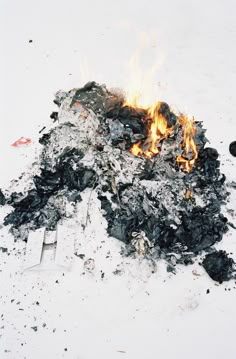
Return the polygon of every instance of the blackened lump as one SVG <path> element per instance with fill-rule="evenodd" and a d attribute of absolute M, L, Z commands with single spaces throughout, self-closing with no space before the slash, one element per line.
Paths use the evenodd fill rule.
<path fill-rule="evenodd" d="M 206 255 L 202 263 L 203 266 L 206 271 L 211 278 L 216 281 L 220 283 L 230 280 L 232 277 L 234 263 L 233 259 L 228 257 L 228 254 L 224 251 L 220 250 Z"/>
<path fill-rule="evenodd" d="M 51 113 L 50 118 L 54 120 L 53 122 L 59 121 L 58 120 L 58 112 L 55 112 L 55 111 Z"/>
<path fill-rule="evenodd" d="M 1 189 L 0 190 L 0 206 L 5 205 L 6 201 L 5 197 Z"/>
<path fill-rule="evenodd" d="M 232 156 L 236 157 L 236 141 L 232 142 L 229 146 L 229 150 Z"/>

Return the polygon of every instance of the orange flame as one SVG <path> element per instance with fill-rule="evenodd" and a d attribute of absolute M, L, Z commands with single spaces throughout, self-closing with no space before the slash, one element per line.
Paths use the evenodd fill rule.
<path fill-rule="evenodd" d="M 189 119 L 189 118 L 183 115 L 182 114 L 179 118 L 179 123 L 182 125 L 183 129 L 183 137 L 182 147 L 184 150 L 184 155 L 177 156 L 176 160 L 177 162 L 185 171 L 190 172 L 192 169 L 198 156 L 198 153 L 196 145 L 194 139 L 195 134 L 196 136 L 196 129 L 195 125 L 194 118 Z M 188 155 L 192 155 L 192 159 L 187 159 Z"/>
<path fill-rule="evenodd" d="M 162 103 L 158 102 L 156 104 L 148 108 L 144 107 L 138 106 L 140 108 L 146 109 L 148 114 L 147 118 L 151 120 L 148 131 L 148 135 L 147 139 L 143 144 L 141 141 L 135 144 L 131 147 L 130 152 L 136 156 L 142 156 L 147 158 L 151 158 L 160 152 L 158 145 L 161 140 L 169 136 L 173 128 L 168 128 L 168 124 L 166 118 L 161 114 L 159 112 L 161 104 Z M 138 97 L 134 97 L 135 101 L 131 103 L 127 101 L 124 105 L 132 107 L 137 107 L 137 98 Z"/>
<path fill-rule="evenodd" d="M 160 152 L 160 142 L 172 134 L 173 127 L 168 127 L 168 123 L 165 117 L 160 112 L 161 106 L 161 102 L 157 102 L 151 105 L 153 97 L 152 95 L 153 91 L 152 90 L 153 80 L 155 73 L 158 68 L 158 63 L 155 63 L 145 74 L 141 71 L 139 59 L 140 51 L 137 51 L 131 59 L 129 63 L 129 74 L 132 75 L 130 80 L 125 102 L 122 106 L 127 106 L 133 108 L 146 110 L 146 115 L 145 119 L 148 133 L 147 139 L 134 144 L 131 148 L 130 151 L 133 155 L 147 158 L 151 158 Z M 184 150 L 182 155 L 178 156 L 176 160 L 185 171 L 190 172 L 198 156 L 197 148 L 194 141 L 194 137 L 196 133 L 196 129 L 194 123 L 194 119 L 189 120 L 186 116 L 180 116 L 179 121 L 183 128 L 183 139 L 182 146 Z"/>

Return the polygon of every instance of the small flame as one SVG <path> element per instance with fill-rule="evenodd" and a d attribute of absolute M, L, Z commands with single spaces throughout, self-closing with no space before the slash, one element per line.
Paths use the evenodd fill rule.
<path fill-rule="evenodd" d="M 164 116 L 159 112 L 161 104 L 162 103 L 158 102 L 152 106 L 147 108 L 141 107 L 146 110 L 148 115 L 147 118 L 151 120 L 148 130 L 148 135 L 147 139 L 143 144 L 141 141 L 133 145 L 130 152 L 136 156 L 142 156 L 147 158 L 151 158 L 160 152 L 158 145 L 161 140 L 169 136 L 173 128 L 168 128 L 168 123 Z M 132 107 L 137 107 L 137 98 L 134 97 L 135 101 L 132 105 Z M 148 149 L 142 149 L 148 145 Z M 125 104 L 127 107 L 127 102 Z M 130 107 L 130 101 L 129 104 Z M 140 104 L 139 107 L 140 109 Z"/>
<path fill-rule="evenodd" d="M 140 141 L 132 146 L 130 150 L 131 153 L 136 156 L 140 156 L 148 158 L 151 158 L 160 152 L 159 146 L 158 146 L 161 141 L 169 136 L 173 132 L 173 127 L 169 127 L 166 119 L 160 112 L 161 103 L 159 101 L 152 106 L 146 107 L 139 104 L 139 96 L 137 92 L 133 97 L 129 97 L 124 104 L 124 106 L 128 106 L 134 108 L 141 108 L 147 110 L 147 115 L 146 119 L 148 128 L 148 134 L 147 138 L 144 142 Z M 189 173 L 193 168 L 198 155 L 197 147 L 195 143 L 194 137 L 196 134 L 196 130 L 194 118 L 188 118 L 187 116 L 181 115 L 178 120 L 183 129 L 183 138 L 182 147 L 184 151 L 182 155 L 177 156 L 176 161 L 185 171 Z"/>
<path fill-rule="evenodd" d="M 160 152 L 158 145 L 162 139 L 167 137 L 171 131 L 168 127 L 168 123 L 164 116 L 160 114 L 160 109 L 161 103 L 155 102 L 154 79 L 156 78 L 156 74 L 163 62 L 163 55 L 158 48 L 158 54 L 155 49 L 153 55 L 150 58 L 150 51 L 153 51 L 152 46 L 152 42 L 156 43 L 156 38 L 155 34 L 150 34 L 142 33 L 140 39 L 140 45 L 131 58 L 128 64 L 128 84 L 126 96 L 126 100 L 123 106 L 127 106 L 133 108 L 144 109 L 147 114 L 143 120 L 146 121 L 148 135 L 146 140 L 134 144 L 130 150 L 130 152 L 136 156 L 142 156 L 147 158 L 151 158 Z M 149 54 L 147 58 L 153 62 L 146 68 L 141 60 L 146 60 L 142 57 L 141 59 L 141 54 L 145 55 Z"/>
<path fill-rule="evenodd" d="M 163 56 L 153 63 L 153 65 L 148 67 L 148 71 L 144 72 L 141 67 L 140 58 L 141 52 L 147 48 L 150 50 L 150 36 L 143 36 L 142 39 L 141 48 L 137 50 L 130 60 L 128 65 L 129 69 L 129 85 L 127 89 L 126 100 L 123 105 L 133 108 L 139 109 L 143 109 L 146 111 L 146 115 L 143 121 L 146 121 L 147 131 L 147 140 L 136 143 L 131 147 L 130 151 L 133 155 L 147 158 L 151 158 L 160 152 L 160 145 L 161 141 L 171 135 L 174 127 L 168 127 L 167 119 L 161 114 L 161 102 L 153 102 L 153 80 L 155 77 L 156 73 L 163 61 Z M 179 164 L 185 171 L 190 172 L 193 167 L 198 156 L 197 148 L 194 139 L 196 132 L 194 121 L 194 119 L 189 119 L 184 116 L 180 116 L 179 121 L 183 128 L 183 140 L 182 144 L 183 150 L 183 155 L 177 157 L 177 161 Z"/>
<path fill-rule="evenodd" d="M 158 144 L 161 140 L 162 139 L 168 137 L 171 132 L 172 129 L 168 128 L 167 120 L 166 120 L 164 116 L 159 113 L 161 103 L 158 102 L 153 106 L 149 108 L 148 113 L 152 120 L 149 132 L 149 137 L 151 141 L 151 146 L 149 150 L 147 152 L 147 157 L 151 157 L 156 154 L 159 153 Z"/>
<path fill-rule="evenodd" d="M 136 156 L 138 156 L 142 155 L 143 152 L 140 146 L 141 146 L 141 141 L 137 142 L 139 143 L 134 144 L 130 150 L 130 152 Z"/>
<path fill-rule="evenodd" d="M 179 164 L 185 171 L 190 172 L 192 169 L 198 156 L 197 146 L 196 145 L 194 139 L 195 134 L 196 136 L 196 130 L 194 118 L 189 118 L 183 115 L 182 114 L 179 118 L 179 123 L 182 125 L 183 129 L 183 138 L 182 147 L 184 150 L 184 155 L 182 155 L 178 156 L 176 160 Z M 188 159 L 188 155 L 192 155 L 192 159 Z"/>

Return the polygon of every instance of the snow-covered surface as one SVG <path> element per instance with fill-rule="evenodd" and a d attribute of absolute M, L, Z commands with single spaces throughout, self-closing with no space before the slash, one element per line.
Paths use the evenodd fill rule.
<path fill-rule="evenodd" d="M 152 79 L 152 91 L 157 97 L 204 122 L 211 145 L 217 148 L 221 154 L 222 168 L 229 180 L 235 180 L 235 159 L 228 153 L 229 142 L 236 140 L 235 106 L 236 78 L 235 44 L 236 28 L 235 15 L 236 5 L 234 0 L 212 0 L 140 1 L 77 0 L 60 1 L 0 0 L 1 77 L 0 88 L 0 125 L 0 188 L 8 188 L 11 179 L 15 178 L 33 162 L 37 160 L 38 130 L 50 122 L 49 115 L 55 108 L 52 102 L 54 94 L 60 88 L 66 90 L 82 85 L 90 79 L 105 83 L 111 87 L 126 87 L 128 78 L 128 62 L 135 51 L 141 48 L 141 63 L 145 70 L 157 63 L 159 67 Z M 109 358 L 168 358 L 234 358 L 236 350 L 235 338 L 236 292 L 233 282 L 217 286 L 197 264 L 184 268 L 180 267 L 176 276 L 167 273 L 164 263 L 159 262 L 155 268 L 144 261 L 122 258 L 119 253 L 121 245 L 118 241 L 109 239 L 104 231 L 103 219 L 99 212 L 91 219 L 95 225 L 86 227 L 85 233 L 75 230 L 69 222 L 66 229 L 68 236 L 75 238 L 77 254 L 85 254 L 85 260 L 75 256 L 71 271 L 48 270 L 23 272 L 25 243 L 14 243 L 6 228 L 0 228 L 0 247 L 8 247 L 8 253 L 0 253 L 0 358 L 21 359 L 61 358 L 78 359 Z M 231 251 L 236 260 L 236 231 L 230 231 L 218 247 Z M 33 138 L 34 143 L 28 147 L 14 148 L 9 145 L 22 136 Z M 85 210 L 77 220 L 86 222 L 88 193 L 84 193 Z M 94 259 L 95 267 L 92 273 L 84 267 L 84 262 L 90 258 Z M 236 195 L 233 191 L 228 208 L 235 209 Z M 0 223 L 7 210 L 0 209 Z M 90 198 L 90 205 L 96 206 L 96 198 Z"/>

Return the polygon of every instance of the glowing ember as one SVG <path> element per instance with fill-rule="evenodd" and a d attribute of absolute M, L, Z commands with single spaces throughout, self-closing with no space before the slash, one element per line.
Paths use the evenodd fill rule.
<path fill-rule="evenodd" d="M 184 155 L 178 156 L 176 159 L 177 162 L 185 171 L 190 172 L 192 169 L 198 156 L 198 153 L 196 145 L 194 139 L 195 134 L 196 136 L 196 129 L 195 125 L 194 118 L 190 119 L 183 115 L 182 114 L 179 118 L 179 123 L 182 125 L 183 129 L 183 138 L 182 147 L 184 150 Z M 191 159 L 187 159 L 190 157 L 191 155 Z"/>

